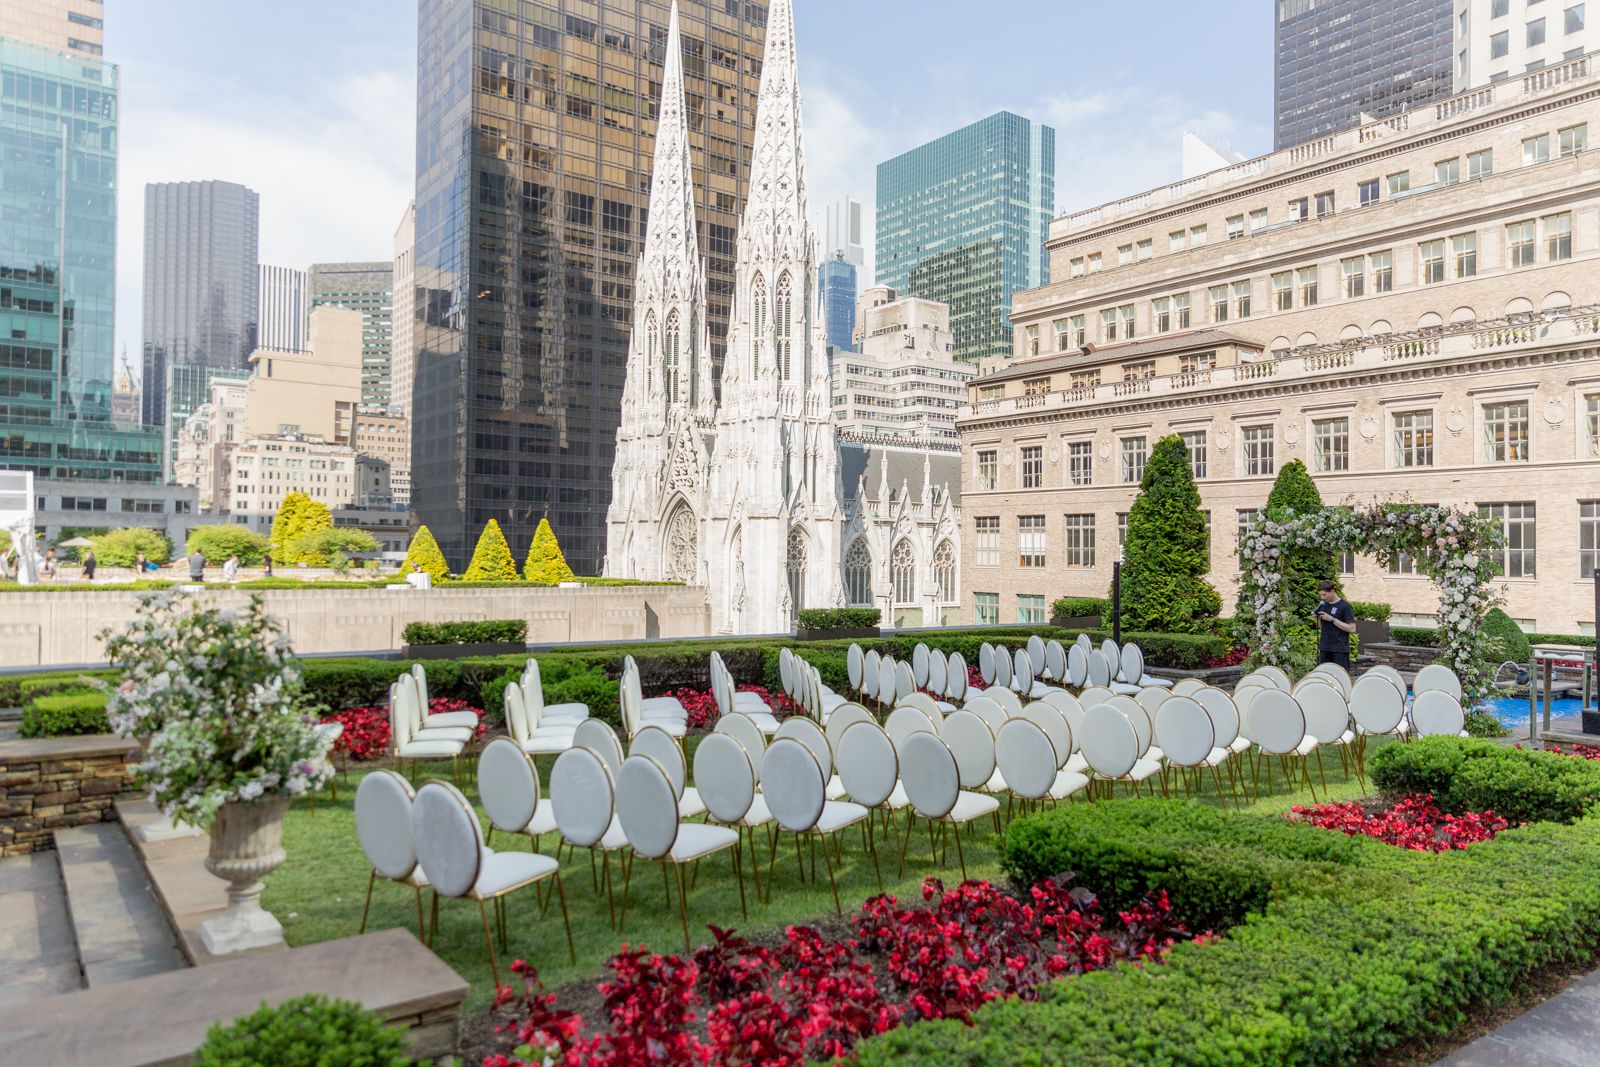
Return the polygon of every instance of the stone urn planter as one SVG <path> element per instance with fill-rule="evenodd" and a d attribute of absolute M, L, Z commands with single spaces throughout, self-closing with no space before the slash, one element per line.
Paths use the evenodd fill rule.
<path fill-rule="evenodd" d="M 259 905 L 263 879 L 287 858 L 281 844 L 283 822 L 292 798 L 281 796 L 250 802 L 229 802 L 217 811 L 210 826 L 210 851 L 204 865 L 213 874 L 229 883 L 227 911 L 203 923 L 202 940 L 207 950 L 215 956 L 282 943 L 282 925 Z"/>

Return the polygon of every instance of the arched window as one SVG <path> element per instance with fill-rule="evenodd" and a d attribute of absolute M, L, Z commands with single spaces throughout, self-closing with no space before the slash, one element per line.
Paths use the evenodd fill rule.
<path fill-rule="evenodd" d="M 941 542 L 935 553 L 933 563 L 933 578 L 940 602 L 946 604 L 956 603 L 956 563 L 954 550 L 950 541 L 946 540 Z"/>
<path fill-rule="evenodd" d="M 665 379 L 668 403 L 676 403 L 678 396 L 678 378 L 680 346 L 680 322 L 678 312 L 674 310 L 668 315 L 665 339 Z"/>
<path fill-rule="evenodd" d="M 801 527 L 797 526 L 790 531 L 787 544 L 786 572 L 790 597 L 792 612 L 797 613 L 804 608 L 804 592 L 808 550 L 806 534 Z"/>
<path fill-rule="evenodd" d="M 787 379 L 791 371 L 791 327 L 792 293 L 791 279 L 789 273 L 785 271 L 780 277 L 776 291 L 774 324 L 776 333 L 776 351 L 777 367 L 780 378 Z"/>
<path fill-rule="evenodd" d="M 891 555 L 891 577 L 895 605 L 910 605 L 915 603 L 916 587 L 915 575 L 916 569 L 915 552 L 909 540 L 902 539 L 895 545 Z"/>
<path fill-rule="evenodd" d="M 767 322 L 767 293 L 763 277 L 757 272 L 753 282 L 752 349 L 752 374 L 759 374 L 761 366 L 761 357 Z"/>
<path fill-rule="evenodd" d="M 845 592 L 850 607 L 869 607 L 873 605 L 872 575 L 872 561 L 865 537 L 858 537 L 851 544 L 845 556 L 844 576 Z"/>
<path fill-rule="evenodd" d="M 646 360 L 647 378 L 646 382 L 647 392 L 653 391 L 655 366 L 658 352 L 658 328 L 654 313 L 647 314 L 645 334 L 646 338 Z"/>

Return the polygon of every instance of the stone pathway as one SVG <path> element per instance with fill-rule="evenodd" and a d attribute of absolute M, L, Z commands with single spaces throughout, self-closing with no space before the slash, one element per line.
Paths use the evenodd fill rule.
<path fill-rule="evenodd" d="M 19 1001 L 73 991 L 81 988 L 81 976 L 56 853 L 41 852 L 0 860 L 0 987 L 6 990 L 7 998 Z"/>
<path fill-rule="evenodd" d="M 1439 1063 L 1450 1067 L 1591 1067 L 1600 1057 L 1596 1050 L 1600 1048 L 1600 971 L 1579 981 L 1567 989 L 1456 1052 Z"/>
<path fill-rule="evenodd" d="M 175 937 L 150 885 L 149 877 L 119 823 L 99 823 L 56 831 L 56 841 L 71 923 L 86 984 L 91 987 L 182 969 L 186 964 L 176 945 Z"/>

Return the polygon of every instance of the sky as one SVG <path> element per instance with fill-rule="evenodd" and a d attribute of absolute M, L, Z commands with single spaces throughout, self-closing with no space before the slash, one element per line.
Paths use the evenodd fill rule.
<path fill-rule="evenodd" d="M 877 163 L 1004 108 L 1055 127 L 1058 215 L 1178 181 L 1183 131 L 1249 158 L 1270 151 L 1272 135 L 1272 3 L 1267 0 L 1216 0 L 1205 6 L 1170 0 L 1124 0 L 1116 4 L 1051 0 L 795 0 L 811 209 L 819 224 L 823 204 L 847 194 L 863 202 L 870 230 Z M 148 182 L 216 179 L 244 183 L 260 194 L 260 260 L 303 269 L 312 262 L 391 259 L 393 235 L 413 190 L 416 0 L 278 0 L 274 3 L 195 4 L 194 0 L 113 0 L 106 4 L 106 58 L 121 65 L 121 144 L 118 235 L 117 349 L 138 364 L 142 294 L 143 190 Z"/>

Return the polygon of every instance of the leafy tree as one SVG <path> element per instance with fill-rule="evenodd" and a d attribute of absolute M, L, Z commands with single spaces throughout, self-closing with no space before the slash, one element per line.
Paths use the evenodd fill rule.
<path fill-rule="evenodd" d="M 463 578 L 468 581 L 514 581 L 518 579 L 516 562 L 497 520 L 491 518 L 483 529 L 470 562 Z"/>
<path fill-rule="evenodd" d="M 97 561 L 103 567 L 133 567 L 137 561 L 137 556 L 142 552 L 151 562 L 164 563 L 170 559 L 172 547 L 165 535 L 153 529 L 138 527 L 128 527 L 114 530 L 92 538 Z"/>
<path fill-rule="evenodd" d="M 346 566 L 350 555 L 375 551 L 379 545 L 370 533 L 356 528 L 331 526 L 312 531 L 297 538 L 290 547 L 295 559 L 313 566 Z"/>
<path fill-rule="evenodd" d="M 266 536 L 241 525 L 220 523 L 199 526 L 192 529 L 187 542 L 187 551 L 192 552 L 198 548 L 209 560 L 223 561 L 232 555 L 237 555 L 242 566 L 254 566 L 260 564 L 263 556 L 268 550 L 269 541 Z"/>
<path fill-rule="evenodd" d="M 430 575 L 435 582 L 447 580 L 450 575 L 449 567 L 433 535 L 426 525 L 421 525 L 413 536 L 402 569 L 404 574 L 412 573 L 413 565 L 420 565 L 422 571 Z"/>
<path fill-rule="evenodd" d="M 1203 576 L 1209 571 L 1209 539 L 1185 444 L 1173 434 L 1158 441 L 1145 468 L 1139 494 L 1129 513 L 1122 570 L 1121 617 L 1123 629 L 1179 633 L 1204 632 L 1210 628 L 1206 621 L 1217 617 L 1221 606 L 1220 597 Z"/>
<path fill-rule="evenodd" d="M 524 579 L 551 584 L 575 580 L 575 575 L 566 561 L 549 521 L 545 518 L 541 520 L 530 546 L 524 570 Z"/>
<path fill-rule="evenodd" d="M 1318 600 L 1317 585 L 1322 580 L 1334 581 L 1336 590 L 1340 588 L 1335 554 L 1331 550 L 1308 546 L 1294 548 L 1286 557 L 1284 571 L 1290 603 L 1298 614 L 1310 614 Z M 1293 515 L 1306 516 L 1321 512 L 1324 506 L 1319 492 L 1304 463 L 1298 459 L 1285 464 L 1280 470 L 1267 502 L 1266 511 L 1270 519 L 1281 522 Z"/>
<path fill-rule="evenodd" d="M 308 535 L 333 526 L 331 513 L 327 506 L 314 500 L 304 493 L 295 491 L 285 497 L 273 522 L 271 534 L 272 550 L 276 560 L 284 563 L 315 562 L 302 557 L 296 544 Z"/>

